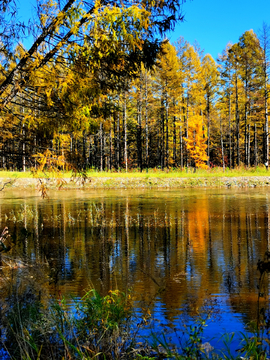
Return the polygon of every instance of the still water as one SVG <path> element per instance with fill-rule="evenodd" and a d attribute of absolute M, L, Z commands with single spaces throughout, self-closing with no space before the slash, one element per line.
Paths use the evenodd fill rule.
<path fill-rule="evenodd" d="M 270 190 L 263 188 L 243 190 L 226 189 L 220 190 L 168 190 L 64 191 L 50 192 L 49 199 L 42 200 L 39 193 L 28 191 L 5 191 L 0 194 L 0 211 L 1 229 L 7 226 L 10 233 L 11 250 L 2 257 L 1 293 L 4 298 L 14 282 L 21 288 L 26 284 L 42 290 L 43 295 L 59 297 L 72 295 L 78 298 L 88 289 L 93 287 L 104 295 L 111 289 L 130 290 L 136 300 L 139 313 L 141 307 L 150 309 L 154 323 L 165 324 L 172 328 L 194 321 L 203 310 L 212 314 L 205 332 L 206 337 L 214 337 L 217 344 L 221 333 L 242 330 L 257 316 L 258 280 L 257 262 L 270 247 Z"/>

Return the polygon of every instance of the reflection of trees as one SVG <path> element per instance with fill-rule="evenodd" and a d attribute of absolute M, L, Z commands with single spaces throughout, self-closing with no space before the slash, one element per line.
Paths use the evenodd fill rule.
<path fill-rule="evenodd" d="M 166 197 L 159 199 L 129 196 L 103 199 L 61 200 L 44 203 L 38 202 L 26 204 L 23 208 L 19 205 L 12 208 L 17 221 L 12 220 L 10 207 L 1 205 L 2 225 L 5 217 L 15 244 L 10 254 L 22 255 L 31 261 L 49 265 L 44 269 L 44 278 L 49 277 L 45 287 L 52 293 L 83 295 L 84 289 L 90 286 L 103 293 L 115 288 L 126 290 L 132 287 L 137 298 L 149 303 L 157 298 L 165 304 L 167 317 L 173 319 L 188 302 L 193 303 L 187 310 L 193 315 L 210 294 L 226 293 L 233 310 L 245 314 L 246 320 L 255 307 L 257 294 L 256 283 L 256 263 L 265 251 L 269 242 L 269 211 L 262 211 L 261 204 L 246 197 L 244 202 L 236 198 L 213 197 L 201 194 L 191 197 L 170 198 L 170 193 L 166 193 Z M 18 214 L 24 210 L 22 221 Z"/>

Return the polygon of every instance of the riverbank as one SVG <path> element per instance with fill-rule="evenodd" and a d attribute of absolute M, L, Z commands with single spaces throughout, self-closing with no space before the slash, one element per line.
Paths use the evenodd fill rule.
<path fill-rule="evenodd" d="M 145 174 L 142 176 L 133 176 L 130 173 L 128 177 L 121 173 L 116 176 L 105 176 L 89 175 L 88 179 L 83 183 L 80 178 L 45 178 L 41 179 L 43 185 L 50 189 L 131 189 L 150 188 L 187 188 L 250 188 L 266 186 L 270 186 L 270 176 L 237 176 L 233 177 L 229 176 L 193 177 L 178 177 L 174 176 L 170 177 L 168 173 L 166 177 L 157 175 L 156 176 Z M 8 187 L 25 189 L 30 188 L 34 189 L 40 187 L 41 183 L 37 178 L 29 177 L 0 177 L 0 189 Z"/>

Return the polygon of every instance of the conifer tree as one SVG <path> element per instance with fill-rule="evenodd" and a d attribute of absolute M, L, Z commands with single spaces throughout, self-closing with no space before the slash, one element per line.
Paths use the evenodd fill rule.
<path fill-rule="evenodd" d="M 218 82 L 219 81 L 218 76 L 218 72 L 216 64 L 213 58 L 208 54 L 203 57 L 201 66 L 202 68 L 201 73 L 202 71 L 202 78 L 205 101 L 205 109 L 207 121 L 207 147 L 208 165 L 209 167 L 210 151 L 210 123 L 211 109 L 213 105 L 215 97 L 217 96 Z"/>
<path fill-rule="evenodd" d="M 233 113 L 232 108 L 233 84 L 232 82 L 233 66 L 229 56 L 229 49 L 233 46 L 229 43 L 226 48 L 218 58 L 218 65 L 220 80 L 220 91 L 219 89 L 220 96 L 218 100 L 218 105 L 223 121 L 227 124 L 228 148 L 228 157 L 229 161 L 228 162 L 229 168 L 232 168 L 233 164 L 232 153 L 232 127 Z"/>
<path fill-rule="evenodd" d="M 264 163 L 268 171 L 269 165 L 269 123 L 268 118 L 269 114 L 268 110 L 269 106 L 269 100 L 270 92 L 269 87 L 270 65 L 270 26 L 265 23 L 263 23 L 259 38 L 261 50 L 260 55 L 261 53 L 260 60 L 260 65 L 259 69 L 261 76 L 261 85 L 263 102 L 264 122 Z"/>
<path fill-rule="evenodd" d="M 206 153 L 207 145 L 206 143 L 207 139 L 204 132 L 204 126 L 202 116 L 198 115 L 191 115 L 190 117 L 188 133 L 188 137 L 185 138 L 185 140 L 189 156 L 193 160 L 195 169 L 198 168 L 207 169 L 208 167 L 206 163 L 204 163 L 208 161 L 208 157 Z"/>
<path fill-rule="evenodd" d="M 117 2 L 99 1 L 90 3 L 86 2 L 78 3 L 74 0 L 67 0 L 63 8 L 59 8 L 57 4 L 48 2 L 40 3 L 39 22 L 35 28 L 40 30 L 33 44 L 12 70 L 7 73 L 4 80 L 0 85 L 0 105 L 3 110 L 21 89 L 26 87 L 34 72 L 42 67 L 64 51 L 72 56 L 82 54 L 90 60 L 89 64 L 98 72 L 106 72 L 106 82 L 99 78 L 103 85 L 109 86 L 112 76 L 119 76 L 127 71 L 131 74 L 138 66 L 142 60 L 149 65 L 153 63 L 157 50 L 161 43 L 155 36 L 157 30 L 163 33 L 170 29 L 177 20 L 182 19 L 180 12 L 181 5 L 178 1 L 170 0 L 165 2 L 132 4 L 128 2 Z M 47 47 L 46 42 L 55 45 Z M 124 63 L 125 65 L 119 69 L 119 65 Z M 83 46 L 81 46 L 81 39 L 83 39 Z"/>
<path fill-rule="evenodd" d="M 164 125 L 165 132 L 164 134 L 165 146 L 163 146 L 164 152 L 164 158 L 165 162 L 164 165 L 168 168 L 171 163 L 171 151 L 170 142 L 172 132 L 173 134 L 173 147 L 174 161 L 175 163 L 176 143 L 176 119 L 179 107 L 177 105 L 181 101 L 182 95 L 182 81 L 180 68 L 176 50 L 170 43 L 166 43 L 163 47 L 157 63 L 156 72 L 156 80 L 159 85 L 160 95 L 163 99 L 163 107 L 162 112 L 164 115 L 165 124 Z"/>
<path fill-rule="evenodd" d="M 228 54 L 229 60 L 232 65 L 232 78 L 234 90 L 235 120 L 235 127 L 236 127 L 235 131 L 236 143 L 237 161 L 237 165 L 240 166 L 240 111 L 239 107 L 240 107 L 239 95 L 241 87 L 240 72 L 240 50 L 238 42 L 237 44 L 232 45 L 232 46 L 229 50 Z"/>
<path fill-rule="evenodd" d="M 258 106 L 254 100 L 257 92 L 259 83 L 258 82 L 259 61 L 260 55 L 260 46 L 258 38 L 252 30 L 245 32 L 239 39 L 239 52 L 240 50 L 239 59 L 239 74 L 244 86 L 244 107 L 243 111 L 244 145 L 244 161 L 245 165 L 249 165 L 248 162 L 248 125 L 250 125 L 249 119 L 256 121 L 253 114 L 258 111 Z"/>
<path fill-rule="evenodd" d="M 180 45 L 178 42 L 178 51 L 181 71 L 184 76 L 183 81 L 183 87 L 182 108 L 184 113 L 183 116 L 183 127 L 185 130 L 185 137 L 189 137 L 189 117 L 195 112 L 200 112 L 200 110 L 203 100 L 201 69 L 201 64 L 200 55 L 195 51 L 194 47 L 187 42 L 182 41 Z M 186 158 L 186 165 L 188 166 L 187 156 Z"/>

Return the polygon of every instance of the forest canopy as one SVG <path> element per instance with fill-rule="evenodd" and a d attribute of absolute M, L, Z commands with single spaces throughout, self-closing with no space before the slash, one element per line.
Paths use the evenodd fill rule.
<path fill-rule="evenodd" d="M 241 35 L 237 44 L 229 44 L 217 60 L 199 48 L 198 44 L 191 44 L 181 37 L 172 45 L 166 38 L 166 32 L 174 27 L 175 23 L 182 20 L 182 1 L 155 1 L 141 0 L 136 2 L 124 1 L 37 1 L 35 14 L 28 24 L 17 22 L 17 0 L 0 1 L 0 122 L 2 131 L 0 138 L 0 168 L 25 170 L 37 166 L 38 162 L 46 166 L 48 157 L 59 159 L 58 166 L 64 168 L 66 164 L 73 164 L 82 169 L 92 168 L 113 170 L 137 168 L 172 168 L 221 166 L 225 167 L 268 165 L 269 157 L 268 111 L 269 105 L 269 26 L 264 23 L 259 35 L 250 30 Z M 24 47 L 25 38 L 29 33 L 34 40 L 29 48 Z"/>

